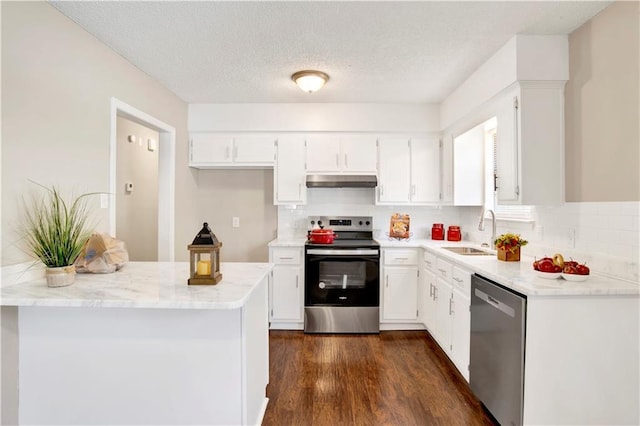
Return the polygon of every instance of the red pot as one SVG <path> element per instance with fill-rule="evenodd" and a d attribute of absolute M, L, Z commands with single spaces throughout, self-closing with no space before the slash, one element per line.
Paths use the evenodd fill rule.
<path fill-rule="evenodd" d="M 313 229 L 308 235 L 308 240 L 315 244 L 331 244 L 337 236 L 332 230 L 326 229 Z"/>

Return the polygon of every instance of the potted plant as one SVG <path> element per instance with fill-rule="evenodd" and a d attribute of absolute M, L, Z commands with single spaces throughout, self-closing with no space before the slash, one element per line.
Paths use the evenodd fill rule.
<path fill-rule="evenodd" d="M 496 238 L 495 243 L 498 259 L 505 261 L 520 261 L 520 248 L 523 246 L 528 244 L 527 240 L 521 238 L 519 234 L 505 233 Z"/>
<path fill-rule="evenodd" d="M 39 185 L 45 190 L 41 196 L 32 198 L 30 203 L 25 202 L 23 215 L 24 219 L 23 231 L 27 247 L 46 267 L 46 273 L 47 285 L 51 287 L 59 287 L 72 284 L 75 279 L 75 268 L 74 263 L 91 233 L 88 222 L 89 218 L 89 211 L 87 207 L 87 196 L 93 194 L 83 194 L 72 199 L 70 203 L 66 202 L 58 188 Z"/>

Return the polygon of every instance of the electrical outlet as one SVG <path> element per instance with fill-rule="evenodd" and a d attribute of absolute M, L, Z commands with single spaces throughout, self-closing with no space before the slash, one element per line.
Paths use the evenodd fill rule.
<path fill-rule="evenodd" d="M 239 228 L 240 226 L 240 222 L 239 217 L 233 217 L 232 220 L 232 227 L 235 228 Z"/>

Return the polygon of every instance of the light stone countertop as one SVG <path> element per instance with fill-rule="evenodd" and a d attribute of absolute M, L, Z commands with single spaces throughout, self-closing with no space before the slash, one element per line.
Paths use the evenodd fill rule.
<path fill-rule="evenodd" d="M 271 270 L 273 265 L 266 263 L 221 263 L 220 270 L 224 278 L 216 285 L 188 285 L 189 269 L 189 262 L 129 262 L 119 271 L 108 274 L 77 274 L 75 282 L 69 286 L 57 288 L 48 288 L 44 277 L 16 283 L 3 282 L 0 297 L 0 306 L 98 307 L 107 308 L 153 308 L 198 309 L 236 309 L 242 307 L 256 287 Z"/>
<path fill-rule="evenodd" d="M 382 248 L 422 248 L 454 264 L 498 283 L 513 290 L 528 296 L 599 296 L 607 295 L 630 296 L 640 296 L 640 284 L 636 282 L 625 281 L 592 272 L 586 281 L 576 282 L 571 282 L 562 278 L 554 279 L 548 279 L 538 276 L 532 265 L 534 258 L 523 256 L 520 262 L 508 262 L 500 261 L 494 256 L 469 256 L 456 254 L 443 249 L 448 246 L 467 246 L 495 252 L 477 243 L 466 241 L 455 242 L 444 240 L 416 239 L 402 240 L 391 240 L 387 238 L 378 238 L 378 242 Z M 281 246 L 304 247 L 304 240 L 294 239 L 289 240 L 279 239 L 271 242 L 269 246 Z"/>

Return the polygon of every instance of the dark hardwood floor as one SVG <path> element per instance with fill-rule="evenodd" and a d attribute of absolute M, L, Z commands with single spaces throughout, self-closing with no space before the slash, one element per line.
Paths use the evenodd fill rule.
<path fill-rule="evenodd" d="M 384 331 L 377 335 L 347 335 L 304 334 L 300 331 L 270 331 L 270 383 L 267 390 L 269 401 L 263 425 L 486 425 L 494 424 L 469 389 L 465 381 L 428 333 L 424 331 Z"/>

